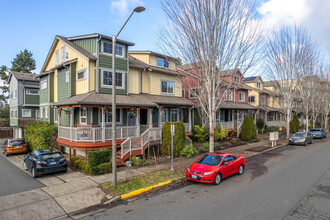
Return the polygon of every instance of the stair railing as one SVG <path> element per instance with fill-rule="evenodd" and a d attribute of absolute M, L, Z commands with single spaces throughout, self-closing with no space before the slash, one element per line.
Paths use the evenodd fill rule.
<path fill-rule="evenodd" d="M 131 137 L 130 137 L 128 138 L 123 142 L 121 144 L 121 158 L 122 158 L 128 153 L 130 153 L 131 156 Z M 128 142 L 128 148 L 129 150 L 125 152 L 124 153 L 125 148 L 125 144 L 126 146 Z"/>

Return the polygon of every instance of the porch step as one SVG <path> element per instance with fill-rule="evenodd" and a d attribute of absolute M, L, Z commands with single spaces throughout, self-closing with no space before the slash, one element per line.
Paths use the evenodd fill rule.
<path fill-rule="evenodd" d="M 121 156 L 121 150 L 117 151 L 116 156 L 117 162 L 117 166 L 120 165 L 124 165 L 126 160 L 127 160 L 132 156 L 144 155 L 142 154 L 146 151 L 145 150 L 149 145 L 150 144 L 146 144 L 143 150 L 143 153 L 141 153 L 141 149 L 139 149 L 135 149 L 137 150 L 132 149 L 131 153 L 126 154 L 122 159 Z M 141 141 L 139 145 L 134 145 L 134 148 L 138 148 L 138 147 L 140 148 L 141 144 Z M 133 146 L 133 141 L 132 143 L 132 148 Z M 111 161 L 112 163 L 112 158 Z"/>

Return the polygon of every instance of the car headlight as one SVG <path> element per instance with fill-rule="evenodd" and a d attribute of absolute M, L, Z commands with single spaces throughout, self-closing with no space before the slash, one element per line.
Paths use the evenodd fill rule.
<path fill-rule="evenodd" d="M 203 175 L 205 176 L 210 175 L 214 172 L 205 172 Z"/>
<path fill-rule="evenodd" d="M 190 170 L 191 169 L 187 168 L 188 172 L 190 172 Z"/>

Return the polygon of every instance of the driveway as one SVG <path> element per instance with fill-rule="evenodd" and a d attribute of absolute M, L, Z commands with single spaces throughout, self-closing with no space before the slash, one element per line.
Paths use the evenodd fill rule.
<path fill-rule="evenodd" d="M 0 196 L 3 196 L 7 195 L 21 192 L 44 187 L 44 184 L 43 184 L 38 181 L 34 179 L 28 174 L 7 160 L 1 152 L 0 161 Z"/>

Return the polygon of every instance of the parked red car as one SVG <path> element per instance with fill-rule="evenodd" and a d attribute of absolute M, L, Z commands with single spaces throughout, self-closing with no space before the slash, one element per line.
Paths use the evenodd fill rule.
<path fill-rule="evenodd" d="M 245 159 L 239 155 L 222 152 L 217 152 L 213 153 L 208 153 L 199 158 L 199 159 L 187 168 L 186 173 L 186 178 L 190 180 L 199 182 L 208 183 L 213 183 L 217 185 L 221 182 L 221 180 L 234 174 L 238 173 L 239 175 L 243 174 L 245 167 Z"/>

